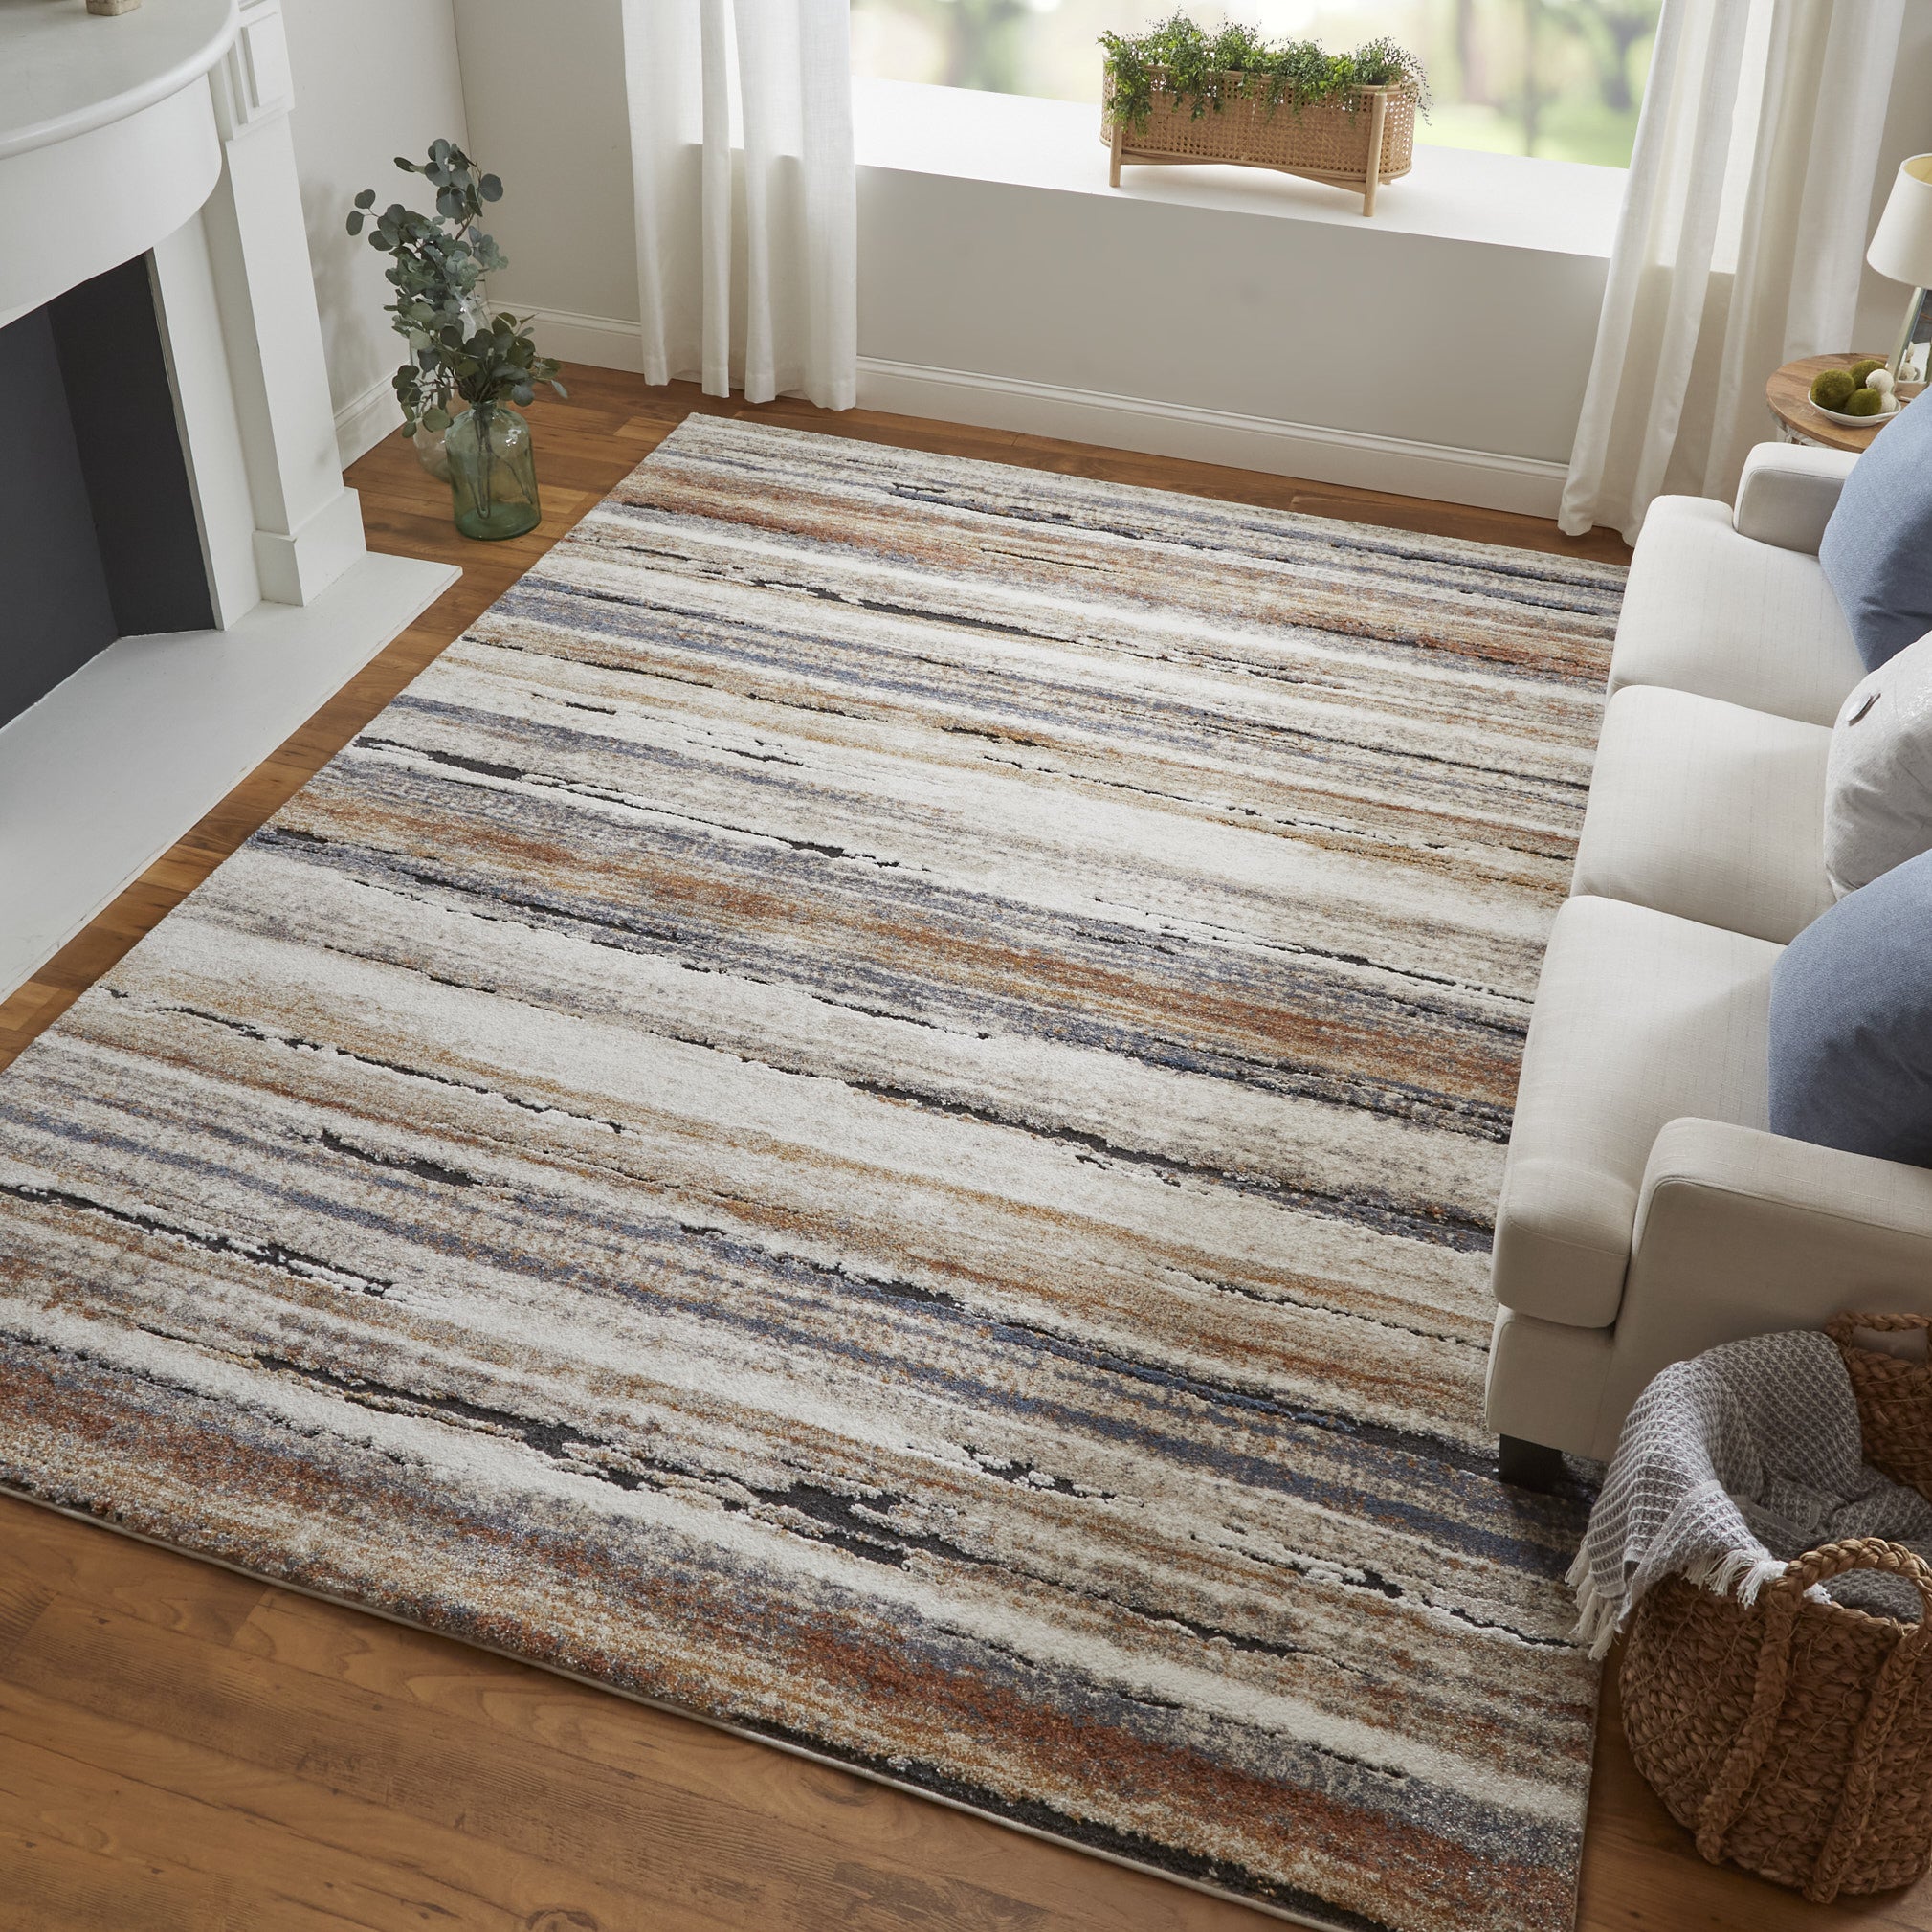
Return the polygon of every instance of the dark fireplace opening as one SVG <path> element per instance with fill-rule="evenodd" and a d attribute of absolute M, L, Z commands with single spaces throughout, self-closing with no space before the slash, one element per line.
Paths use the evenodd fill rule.
<path fill-rule="evenodd" d="M 13 433 L 0 440 L 0 723 L 19 714 L 121 636 L 213 628 L 215 621 L 189 477 L 170 386 L 146 255 L 88 280 L 0 330 L 0 360 L 13 402 Z"/>

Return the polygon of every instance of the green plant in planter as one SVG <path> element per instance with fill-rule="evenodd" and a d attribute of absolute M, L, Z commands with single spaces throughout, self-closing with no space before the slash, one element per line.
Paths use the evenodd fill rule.
<path fill-rule="evenodd" d="M 1357 88 L 1411 85 L 1425 114 L 1430 104 L 1426 74 L 1418 58 L 1387 37 L 1373 40 L 1348 54 L 1330 55 L 1315 40 L 1271 41 L 1252 28 L 1233 23 L 1210 32 L 1179 11 L 1140 34 L 1101 33 L 1113 118 L 1137 131 L 1145 129 L 1152 112 L 1156 70 L 1166 70 L 1167 91 L 1189 107 L 1192 118 L 1223 108 L 1227 75 L 1239 75 L 1238 95 L 1263 100 L 1271 113 L 1285 101 L 1293 111 L 1326 101 L 1352 107 Z"/>
<path fill-rule="evenodd" d="M 436 192 L 434 215 L 425 215 L 394 203 L 378 214 L 373 189 L 357 193 L 345 226 L 353 237 L 369 226 L 369 244 L 391 258 L 385 276 L 397 292 L 386 309 L 412 354 L 393 378 L 405 426 L 427 468 L 451 483 L 457 528 L 476 538 L 506 538 L 534 527 L 541 516 L 528 426 L 510 405 L 531 403 L 539 382 L 565 395 L 557 362 L 538 355 L 525 317 L 488 316 L 481 290 L 482 276 L 508 264 L 494 239 L 477 227 L 485 206 L 502 198 L 502 184 L 448 140 L 437 139 L 421 164 L 396 156 L 397 168 L 424 177 Z"/>
<path fill-rule="evenodd" d="M 440 405 L 422 418 L 433 429 L 443 419 L 456 527 L 464 534 L 481 540 L 518 536 L 536 525 L 542 517 L 528 425 L 511 405 L 529 405 L 540 383 L 549 386 L 560 397 L 567 393 L 558 377 L 560 363 L 537 353 L 527 319 L 499 313 L 486 327 L 466 335 L 459 324 L 448 324 L 436 337 L 437 357 L 455 396 L 470 407 L 453 420 Z"/>
<path fill-rule="evenodd" d="M 346 222 L 348 234 L 359 235 L 369 226 L 369 245 L 391 258 L 385 275 L 397 293 L 386 307 L 395 330 L 408 341 L 412 358 L 395 372 L 394 386 L 405 415 L 405 433 L 414 437 L 420 426 L 433 431 L 447 428 L 455 384 L 442 357 L 445 334 L 454 326 L 466 337 L 488 322 L 480 286 L 482 276 L 509 265 L 493 238 L 477 227 L 485 205 L 500 200 L 503 191 L 498 176 L 484 172 L 455 144 L 438 138 L 422 163 L 396 156 L 398 169 L 423 176 L 436 191 L 435 214 L 424 215 L 395 203 L 377 213 L 374 189 L 357 193 Z"/>

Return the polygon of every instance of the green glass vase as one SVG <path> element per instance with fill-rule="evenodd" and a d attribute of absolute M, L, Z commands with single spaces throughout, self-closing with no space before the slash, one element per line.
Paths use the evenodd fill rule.
<path fill-rule="evenodd" d="M 517 537 L 536 527 L 542 516 L 529 425 L 513 408 L 500 402 L 479 404 L 450 425 L 445 438 L 455 526 L 465 537 L 492 541 Z"/>

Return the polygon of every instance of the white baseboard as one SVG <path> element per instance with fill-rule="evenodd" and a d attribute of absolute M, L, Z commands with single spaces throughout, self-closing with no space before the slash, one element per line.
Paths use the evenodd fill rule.
<path fill-rule="evenodd" d="M 1565 464 L 979 373 L 859 357 L 858 405 L 882 411 L 994 428 L 1344 485 L 1545 517 L 1555 516 L 1566 474 Z M 633 322 L 540 308 L 530 311 L 543 352 L 565 360 L 636 373 L 642 368 L 638 327 Z"/>
<path fill-rule="evenodd" d="M 506 304 L 511 312 L 530 316 L 534 324 L 533 332 L 542 353 L 566 361 L 634 373 L 643 373 L 641 333 L 637 322 L 540 308 L 523 309 L 515 304 Z"/>
<path fill-rule="evenodd" d="M 390 376 L 386 374 L 336 411 L 334 419 L 341 462 L 344 470 L 400 425 L 403 417 Z"/>
<path fill-rule="evenodd" d="M 1564 464 L 993 376 L 860 357 L 857 396 L 861 407 L 1236 467 L 1307 479 L 1545 517 L 1555 516 L 1566 474 Z"/>

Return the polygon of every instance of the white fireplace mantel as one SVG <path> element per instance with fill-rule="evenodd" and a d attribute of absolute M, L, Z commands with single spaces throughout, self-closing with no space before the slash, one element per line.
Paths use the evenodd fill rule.
<path fill-rule="evenodd" d="M 222 165 L 212 101 L 205 78 L 233 43 L 239 28 L 236 0 L 167 0 L 109 20 L 86 15 L 78 0 L 0 0 L 0 325 L 144 250 L 191 218 L 215 187 Z"/>
<path fill-rule="evenodd" d="M 122 16 L 91 16 L 80 0 L 0 0 L 0 327 L 114 266 L 146 255 L 217 629 L 121 638 L 0 729 L 0 997 L 16 987 L 286 738 L 457 576 L 450 566 L 367 553 L 357 497 L 343 481 L 288 119 L 295 96 L 278 0 L 156 0 Z"/>

